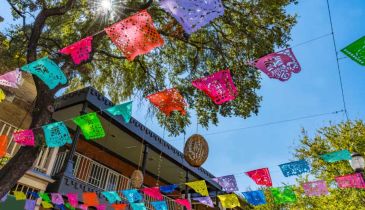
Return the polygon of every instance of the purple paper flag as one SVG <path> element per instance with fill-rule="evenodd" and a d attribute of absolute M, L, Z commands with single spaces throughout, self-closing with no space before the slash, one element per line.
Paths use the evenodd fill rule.
<path fill-rule="evenodd" d="M 7 200 L 8 192 L 7 194 L 3 196 L 0 200 L 0 203 L 2 203 L 6 201 Z"/>
<path fill-rule="evenodd" d="M 307 196 L 317 196 L 326 195 L 329 193 L 328 190 L 326 183 L 324 180 L 317 180 L 319 181 L 314 181 L 305 183 L 303 184 L 303 188 Z"/>
<path fill-rule="evenodd" d="M 36 205 L 36 200 L 27 199 L 25 203 L 24 210 L 34 210 Z"/>
<path fill-rule="evenodd" d="M 191 198 L 194 200 L 200 202 L 200 203 L 208 206 L 214 208 L 214 206 L 213 202 L 209 196 L 205 197 L 201 197 Z"/>
<path fill-rule="evenodd" d="M 0 75 L 0 85 L 6 86 L 14 88 L 18 88 L 18 85 L 20 85 L 22 80 L 22 75 L 18 68 L 16 70 L 9 72 L 6 73 L 2 75 Z"/>
<path fill-rule="evenodd" d="M 59 193 L 51 193 L 52 200 L 52 204 L 53 203 L 57 205 L 65 204 L 64 203 L 64 201 L 62 195 Z"/>
<path fill-rule="evenodd" d="M 234 175 L 226 175 L 228 176 L 216 177 L 218 178 L 213 178 L 213 181 L 217 182 L 222 188 L 222 190 L 227 192 L 228 193 L 235 192 L 233 191 L 238 191 L 237 183 Z"/>

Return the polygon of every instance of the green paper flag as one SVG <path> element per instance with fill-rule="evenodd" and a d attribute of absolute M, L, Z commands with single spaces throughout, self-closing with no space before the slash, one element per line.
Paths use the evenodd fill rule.
<path fill-rule="evenodd" d="M 40 198 L 44 201 L 49 202 L 51 202 L 51 200 L 48 194 L 49 193 L 41 193 L 39 192 L 38 194 Z"/>
<path fill-rule="evenodd" d="M 341 150 L 337 151 L 321 155 L 320 156 L 324 161 L 332 163 L 335 162 L 343 160 L 350 160 L 351 158 L 351 153 L 347 150 Z"/>
<path fill-rule="evenodd" d="M 365 36 L 362 37 L 349 45 L 343 49 L 341 51 L 353 60 L 359 64 L 365 66 Z"/>
<path fill-rule="evenodd" d="M 105 136 L 105 133 L 103 128 L 101 122 L 97 116 L 98 115 L 94 112 L 92 113 L 87 114 L 80 116 L 79 116 L 73 119 L 73 122 L 81 128 L 83 134 L 87 140 L 96 139 L 101 138 Z"/>
<path fill-rule="evenodd" d="M 291 203 L 296 202 L 296 196 L 291 186 L 284 186 L 286 187 L 271 188 L 269 189 L 273 195 L 274 201 L 276 204 L 280 204 Z"/>
<path fill-rule="evenodd" d="M 115 116 L 117 115 L 121 115 L 123 118 L 125 122 L 125 123 L 129 123 L 131 117 L 132 111 L 132 101 L 131 101 L 129 102 L 128 102 L 118 105 L 112 107 L 107 109 L 107 111 L 111 114 Z"/>

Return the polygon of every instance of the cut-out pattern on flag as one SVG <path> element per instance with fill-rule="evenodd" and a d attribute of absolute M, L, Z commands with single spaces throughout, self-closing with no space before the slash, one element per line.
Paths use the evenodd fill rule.
<path fill-rule="evenodd" d="M 14 196 L 16 200 L 26 200 L 26 196 L 24 192 L 20 191 L 13 191 Z"/>
<path fill-rule="evenodd" d="M 350 160 L 351 158 L 351 153 L 347 150 L 340 150 L 338 151 L 337 151 L 321 155 L 320 156 L 323 160 L 327 162 L 332 163 L 339 161 L 346 160 Z"/>
<path fill-rule="evenodd" d="M 153 201 L 155 202 L 151 202 L 151 204 L 155 210 L 168 210 L 168 207 L 166 201 Z"/>
<path fill-rule="evenodd" d="M 97 116 L 98 115 L 94 112 L 92 113 L 91 113 L 79 116 L 73 119 L 73 122 L 81 128 L 83 134 L 87 140 L 102 138 L 105 136 L 105 132 L 102 126 L 101 122 Z"/>
<path fill-rule="evenodd" d="M 83 202 L 86 206 L 93 206 L 95 207 L 99 205 L 99 200 L 97 194 L 94 192 L 85 192 L 82 194 Z"/>
<path fill-rule="evenodd" d="M 91 36 L 89 36 L 64 48 L 59 51 L 60 53 L 66 55 L 70 55 L 75 65 L 79 65 L 81 63 L 89 60 L 90 59 L 90 55 L 92 51 L 92 43 L 93 37 Z"/>
<path fill-rule="evenodd" d="M 310 171 L 310 168 L 308 162 L 305 160 L 298 160 L 300 161 L 295 161 L 283 164 L 280 164 L 279 167 L 281 168 L 282 172 L 285 177 L 293 176 L 302 174 Z"/>
<path fill-rule="evenodd" d="M 120 115 L 123 117 L 125 123 L 129 123 L 131 118 L 132 112 L 132 101 L 117 105 L 107 109 L 108 110 L 106 111 L 115 116 Z"/>
<path fill-rule="evenodd" d="M 228 70 L 222 70 L 213 74 L 193 81 L 192 85 L 202 91 L 206 94 L 212 99 L 215 104 L 219 105 L 224 103 L 235 99 L 238 93 L 236 88 L 233 82 L 230 72 L 230 70 L 226 69 Z"/>
<path fill-rule="evenodd" d="M 54 207 L 51 203 L 46 201 L 42 201 L 41 203 L 42 207 L 46 209 L 50 209 Z"/>
<path fill-rule="evenodd" d="M 52 203 L 58 205 L 64 204 L 64 201 L 62 195 L 59 193 L 51 193 Z"/>
<path fill-rule="evenodd" d="M 326 195 L 329 193 L 328 190 L 326 183 L 326 181 L 322 180 L 317 180 L 319 181 L 315 181 L 304 183 L 302 184 L 303 188 L 306 195 L 307 196 L 317 196 Z"/>
<path fill-rule="evenodd" d="M 30 128 L 29 130 L 17 131 L 13 133 L 13 141 L 21 145 L 22 146 L 34 146 L 35 144 L 34 138 L 34 134 L 32 130 Z"/>
<path fill-rule="evenodd" d="M 65 75 L 58 65 L 47 57 L 46 57 L 39 59 L 29 64 L 25 65 L 21 67 L 21 70 L 28 72 L 35 75 L 39 78 L 51 89 L 53 89 L 60 84 L 65 84 L 67 83 L 67 79 Z"/>
<path fill-rule="evenodd" d="M 162 112 L 169 116 L 173 111 L 178 111 L 183 115 L 187 114 L 186 113 L 185 107 L 186 105 L 185 101 L 183 97 L 176 88 L 170 88 L 172 89 L 167 89 L 163 91 L 152 94 L 147 96 L 147 99 Z"/>
<path fill-rule="evenodd" d="M 268 168 L 261 168 L 263 169 L 252 170 L 254 171 L 245 172 L 245 174 L 249 176 L 256 184 L 265 186 L 270 187 L 272 186 L 272 182 L 269 170 Z"/>
<path fill-rule="evenodd" d="M 252 191 L 244 192 L 242 193 L 249 204 L 254 205 L 254 206 L 266 204 L 266 201 L 264 193 L 262 190 L 258 190 L 256 191 Z"/>
<path fill-rule="evenodd" d="M 24 210 L 34 210 L 36 205 L 36 200 L 27 199 L 25 203 Z"/>
<path fill-rule="evenodd" d="M 38 194 L 40 198 L 44 201 L 49 202 L 51 202 L 51 198 L 49 197 L 48 193 L 41 193 L 39 192 Z"/>
<path fill-rule="evenodd" d="M 57 122 L 53 123 L 42 126 L 44 132 L 46 143 L 48 147 L 60 147 L 66 144 L 67 143 L 71 144 L 72 142 L 69 132 L 66 126 L 63 122 Z"/>
<path fill-rule="evenodd" d="M 174 201 L 178 204 L 187 208 L 187 210 L 191 210 L 192 209 L 190 201 L 187 199 L 175 199 Z"/>
<path fill-rule="evenodd" d="M 191 188 L 196 192 L 202 195 L 203 196 L 209 196 L 208 189 L 207 191 L 207 186 L 205 180 L 200 180 L 198 181 L 189 182 L 185 183 L 185 184 Z"/>
<path fill-rule="evenodd" d="M 128 202 L 133 203 L 137 202 L 142 201 L 143 197 L 142 196 L 138 191 L 137 189 L 130 189 L 128 190 L 123 190 L 122 193 L 124 196 L 128 201 Z"/>
<path fill-rule="evenodd" d="M 2 158 L 6 155 L 8 142 L 8 138 L 7 135 L 1 135 L 0 138 L 0 158 Z"/>
<path fill-rule="evenodd" d="M 22 75 L 18 68 L 16 70 L 8 72 L 2 75 L 0 75 L 0 85 L 14 88 L 18 88 L 22 81 Z"/>
<path fill-rule="evenodd" d="M 127 204 L 112 204 L 111 207 L 115 209 L 113 210 L 125 210 L 127 206 Z"/>
<path fill-rule="evenodd" d="M 125 57 L 129 60 L 133 60 L 136 56 L 150 52 L 151 50 L 164 44 L 164 41 L 154 26 L 152 18 L 149 13 L 145 9 L 109 27 L 105 28 L 105 31 L 117 48 L 122 51 Z"/>
<path fill-rule="evenodd" d="M 145 188 L 141 189 L 142 192 L 147 195 L 155 199 L 159 200 L 163 200 L 163 196 L 160 191 L 159 187 L 152 187 L 150 188 Z"/>
<path fill-rule="evenodd" d="M 113 191 L 104 191 L 106 192 L 101 192 L 103 196 L 107 199 L 110 204 L 112 204 L 118 201 L 121 201 L 121 199 L 117 192 Z"/>
<path fill-rule="evenodd" d="M 362 37 L 341 50 L 343 53 L 349 57 L 354 61 L 361 65 L 365 66 L 365 36 Z"/>
<path fill-rule="evenodd" d="M 132 203 L 130 204 L 132 209 L 133 210 L 147 210 L 147 209 L 144 203 Z"/>
<path fill-rule="evenodd" d="M 186 33 L 190 34 L 198 30 L 204 26 L 208 24 L 216 18 L 224 14 L 224 8 L 222 4 L 221 0 L 186 0 L 182 1 L 178 0 L 161 0 L 160 5 L 163 9 L 174 17 L 182 26 L 186 32 Z"/>
<path fill-rule="evenodd" d="M 168 194 L 174 192 L 178 186 L 179 185 L 173 184 L 171 185 L 160 186 L 160 190 L 163 194 L 164 193 Z"/>
<path fill-rule="evenodd" d="M 2 89 L 0 89 L 0 104 L 6 97 L 6 96 Z"/>
<path fill-rule="evenodd" d="M 276 204 L 280 204 L 291 203 L 296 201 L 296 196 L 292 188 L 293 187 L 287 186 L 283 187 L 273 188 L 269 188 L 269 189 L 273 195 L 274 201 Z"/>
<path fill-rule="evenodd" d="M 200 203 L 210 207 L 214 208 L 214 205 L 212 199 L 208 196 L 204 197 L 199 197 L 191 198 L 194 200 L 199 202 Z"/>
<path fill-rule="evenodd" d="M 213 181 L 217 182 L 222 188 L 222 190 L 228 193 L 234 192 L 239 190 L 237 186 L 237 183 L 234 175 L 226 175 L 228 176 L 216 177 L 218 178 L 213 178 Z"/>
<path fill-rule="evenodd" d="M 240 205 L 240 203 L 236 194 L 227 194 L 225 195 L 217 195 L 217 196 L 219 199 L 221 203 L 223 208 L 232 208 L 239 207 Z"/>
<path fill-rule="evenodd" d="M 107 205 L 105 204 L 98 204 L 100 205 L 96 206 L 96 210 L 106 210 L 107 209 Z"/>
<path fill-rule="evenodd" d="M 347 175 L 336 177 L 335 176 L 335 181 L 336 181 L 339 188 L 359 188 L 364 189 L 365 187 L 365 183 L 361 173 L 357 173 L 353 174 Z"/>
<path fill-rule="evenodd" d="M 301 69 L 300 65 L 295 56 L 291 48 L 289 48 L 278 52 L 272 53 L 260 58 L 252 63 L 255 67 L 259 69 L 271 78 L 280 80 L 281 81 L 285 81 L 289 80 L 293 72 L 294 73 L 298 73 L 302 70 Z"/>
<path fill-rule="evenodd" d="M 68 203 L 73 207 L 76 208 L 78 204 L 78 194 L 76 193 L 70 193 L 66 194 L 66 195 L 68 199 Z"/>

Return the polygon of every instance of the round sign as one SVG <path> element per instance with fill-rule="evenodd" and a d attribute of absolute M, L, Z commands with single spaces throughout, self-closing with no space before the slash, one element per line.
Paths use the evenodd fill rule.
<path fill-rule="evenodd" d="M 204 138 L 204 137 L 198 134 L 195 134 L 190 137 L 189 138 L 184 147 L 184 157 L 187 162 L 192 166 L 195 167 L 199 167 L 205 162 L 208 157 L 209 149 L 208 144 Z"/>
<path fill-rule="evenodd" d="M 141 187 L 143 184 L 143 179 L 144 179 L 142 171 L 139 170 L 135 170 L 135 172 L 134 170 L 131 176 L 131 184 L 133 188 L 137 188 L 137 189 L 141 188 Z"/>

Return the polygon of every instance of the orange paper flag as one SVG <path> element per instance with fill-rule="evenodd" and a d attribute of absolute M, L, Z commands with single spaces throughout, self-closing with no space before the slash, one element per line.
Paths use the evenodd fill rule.
<path fill-rule="evenodd" d="M 0 158 L 4 157 L 6 153 L 7 149 L 8 141 L 8 139 L 6 135 L 1 135 L 0 138 Z"/>
<path fill-rule="evenodd" d="M 93 206 L 95 207 L 99 205 L 99 202 L 97 194 L 94 192 L 86 192 L 82 194 L 84 205 L 89 206 Z"/>
<path fill-rule="evenodd" d="M 115 210 L 125 210 L 125 209 L 127 206 L 127 204 L 113 204 L 111 205 L 114 209 Z"/>

